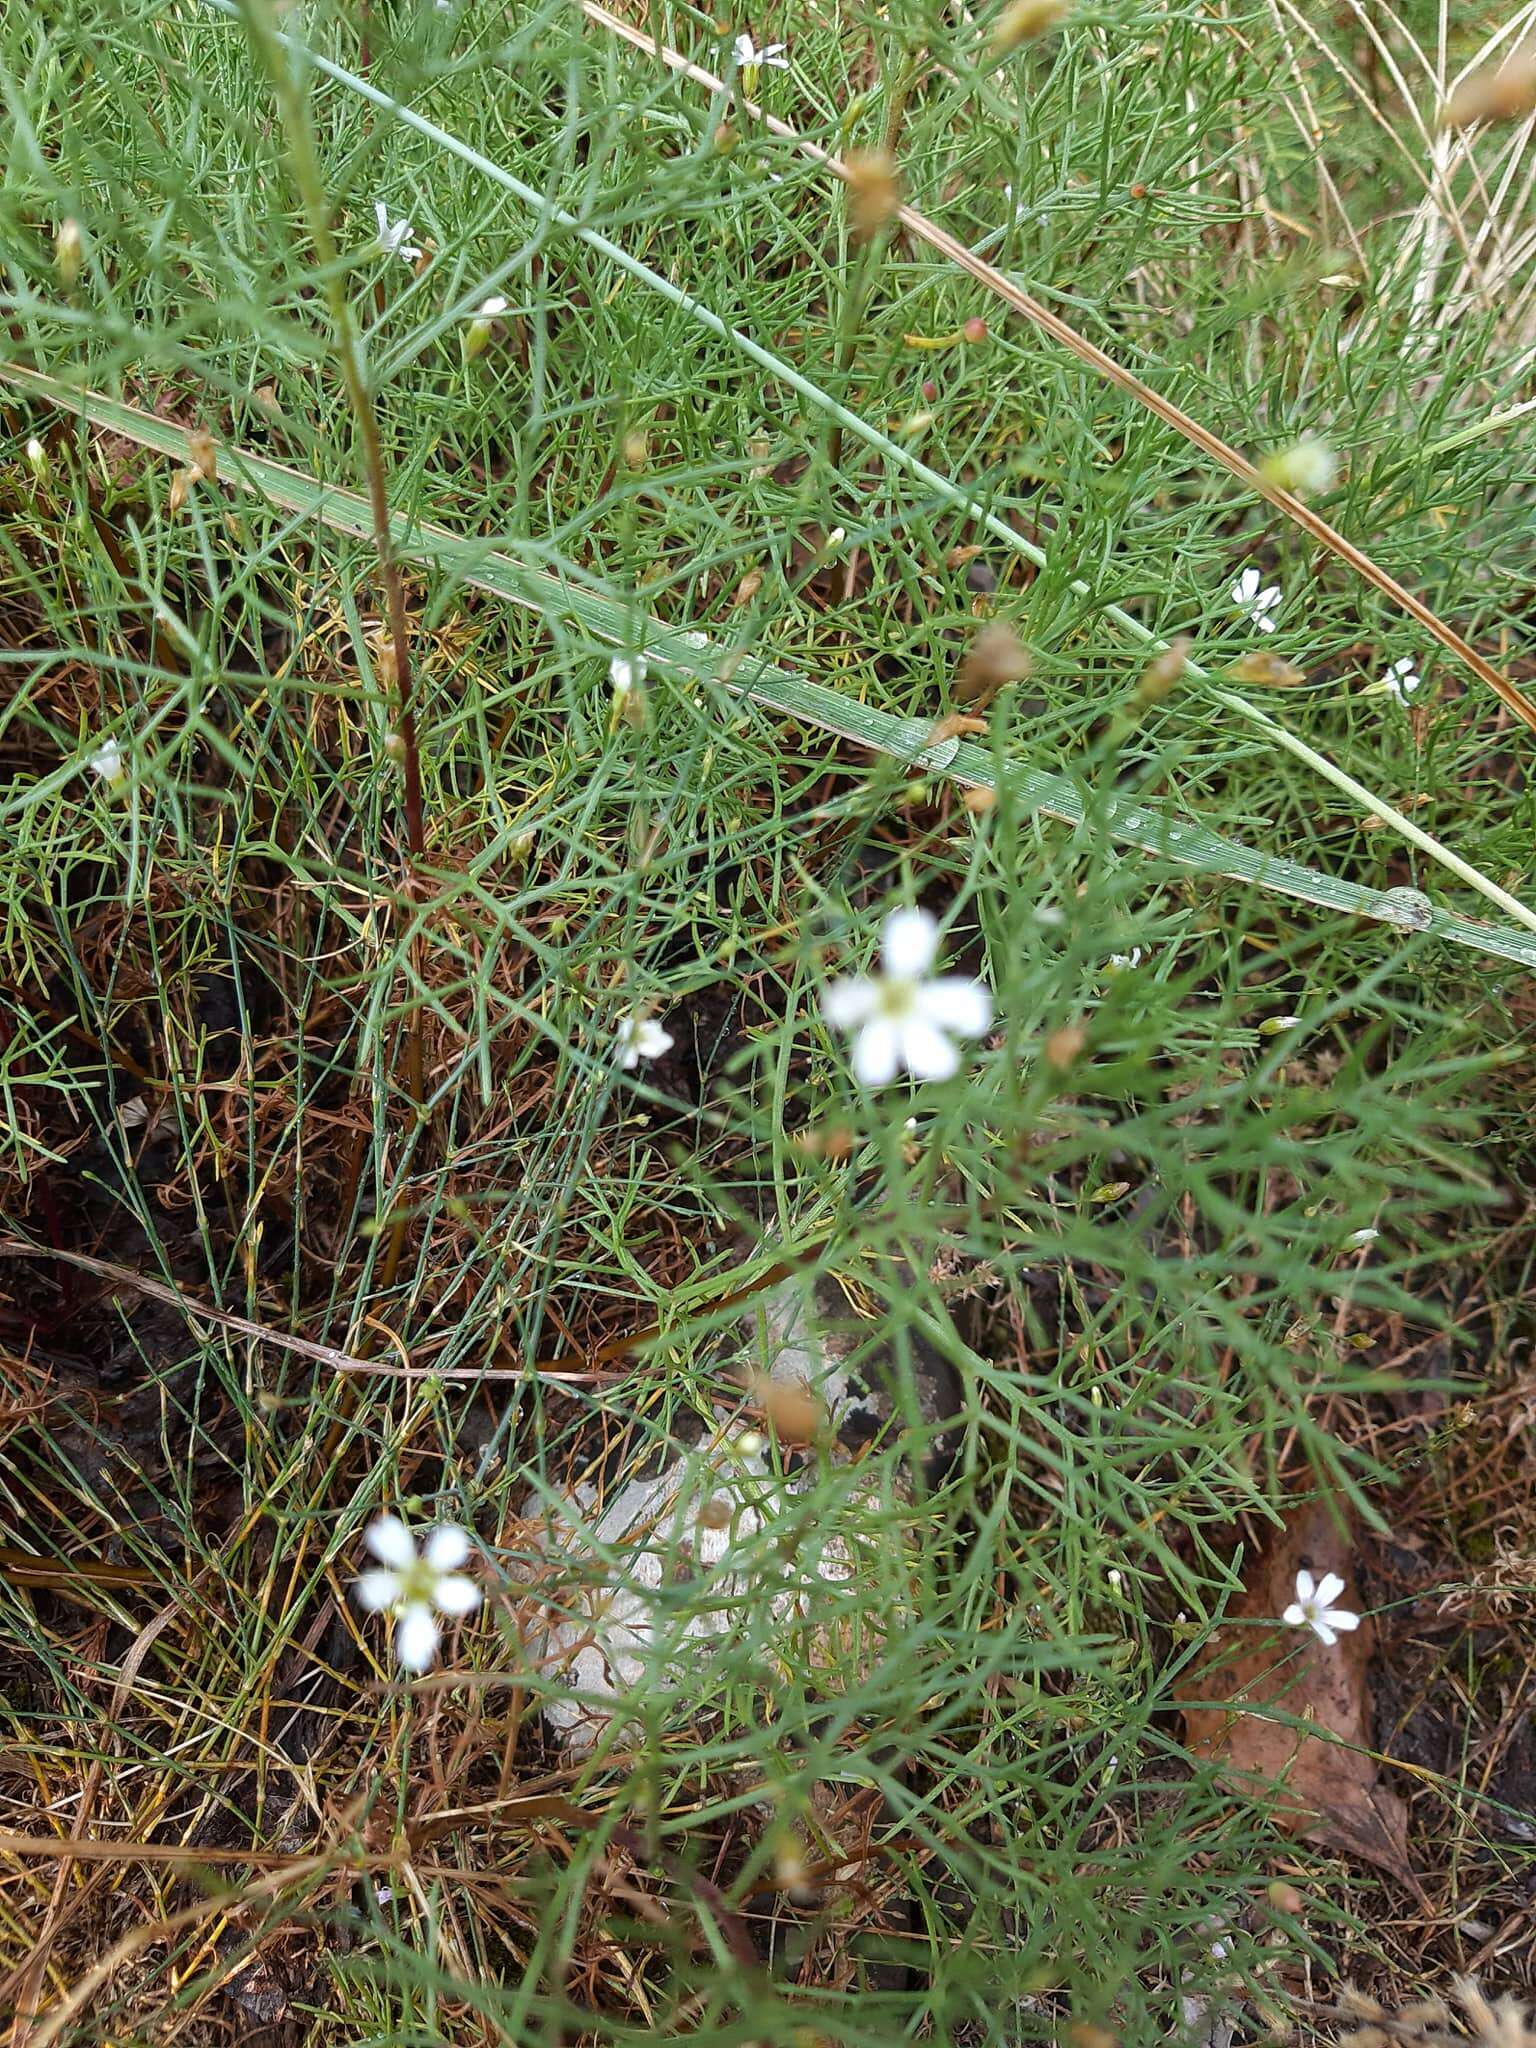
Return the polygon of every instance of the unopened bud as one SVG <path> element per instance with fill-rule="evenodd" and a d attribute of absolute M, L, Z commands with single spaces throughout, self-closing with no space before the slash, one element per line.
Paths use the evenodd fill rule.
<path fill-rule="evenodd" d="M 1306 682 L 1306 672 L 1283 658 L 1262 650 L 1252 650 L 1231 665 L 1229 672 L 1239 682 L 1273 688 L 1290 688 Z"/>
<path fill-rule="evenodd" d="M 722 155 L 729 155 L 738 147 L 739 135 L 730 121 L 722 121 L 715 128 L 713 140 L 716 151 Z"/>
<path fill-rule="evenodd" d="M 923 379 L 921 387 L 921 397 L 930 405 L 937 401 L 940 395 L 938 383 L 932 378 Z"/>
<path fill-rule="evenodd" d="M 1137 708 L 1147 708 L 1161 701 L 1173 690 L 1183 673 L 1190 642 L 1187 637 L 1179 637 L 1154 658 L 1143 673 L 1135 694 Z"/>
<path fill-rule="evenodd" d="M 396 765 L 403 765 L 407 752 L 405 740 L 399 732 L 391 730 L 385 733 L 382 745 L 385 756 Z"/>
<path fill-rule="evenodd" d="M 989 332 L 987 322 L 979 316 L 974 316 L 964 321 L 961 332 L 966 343 L 979 344 L 986 341 Z"/>
<path fill-rule="evenodd" d="M 1287 448 L 1269 455 L 1260 465 L 1260 473 L 1267 482 L 1298 496 L 1322 494 L 1331 489 L 1337 478 L 1338 462 L 1333 450 L 1317 436 L 1307 435 Z"/>
<path fill-rule="evenodd" d="M 1284 1015 L 1265 1019 L 1257 1028 L 1259 1036 L 1268 1038 L 1275 1037 L 1302 1024 L 1304 1020 L 1300 1015 Z"/>
<path fill-rule="evenodd" d="M 622 444 L 622 458 L 626 467 L 632 471 L 641 471 L 649 464 L 649 444 L 647 434 L 641 430 L 633 430 L 625 434 Z"/>
<path fill-rule="evenodd" d="M 1291 1915 L 1301 1914 L 1305 1905 L 1303 1895 L 1293 1886 L 1281 1880 L 1274 1880 L 1267 1888 L 1267 1894 L 1270 1904 L 1278 1911 Z"/>
<path fill-rule="evenodd" d="M 999 54 L 1008 52 L 1023 42 L 1049 32 L 1060 24 L 1070 11 L 1070 0 L 1011 0 L 994 23 L 991 34 L 992 48 Z"/>
<path fill-rule="evenodd" d="M 45 475 L 48 465 L 47 453 L 43 443 L 38 437 L 32 436 L 26 443 L 25 454 L 27 462 L 39 480 Z"/>
<path fill-rule="evenodd" d="M 78 223 L 72 218 L 66 218 L 60 223 L 56 233 L 55 262 L 58 274 L 66 290 L 72 289 L 78 280 L 83 261 L 83 237 Z"/>

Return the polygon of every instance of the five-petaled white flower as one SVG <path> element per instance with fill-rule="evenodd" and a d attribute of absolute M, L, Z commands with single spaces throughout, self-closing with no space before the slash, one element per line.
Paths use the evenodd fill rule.
<path fill-rule="evenodd" d="M 422 250 L 413 243 L 414 231 L 410 222 L 403 217 L 391 223 L 385 201 L 375 201 L 377 228 L 376 242 L 380 253 L 386 256 L 397 256 L 406 263 L 413 264 L 420 258 Z"/>
<path fill-rule="evenodd" d="M 1296 1600 L 1286 1608 L 1282 1619 L 1287 1625 L 1310 1627 L 1325 1646 L 1332 1647 L 1337 1643 L 1339 1632 L 1351 1632 L 1358 1628 L 1361 1618 L 1353 1612 L 1331 1606 L 1345 1590 L 1345 1580 L 1333 1573 L 1327 1573 L 1316 1583 L 1311 1571 L 1299 1570 L 1296 1576 Z"/>
<path fill-rule="evenodd" d="M 363 1572 L 354 1589 L 361 1606 L 373 1612 L 390 1611 L 396 1615 L 395 1651 L 402 1666 L 418 1674 L 428 1669 L 435 1658 L 441 1634 L 437 1614 L 458 1619 L 471 1613 L 480 1602 L 480 1589 L 459 1570 L 471 1554 L 468 1534 L 456 1524 L 439 1524 L 429 1531 L 419 1554 L 410 1531 L 396 1516 L 384 1515 L 369 1527 L 364 1541 L 382 1567 Z"/>
<path fill-rule="evenodd" d="M 1243 569 L 1231 588 L 1231 597 L 1234 604 L 1260 631 L 1269 632 L 1276 630 L 1276 621 L 1272 615 L 1282 600 L 1282 592 L 1278 584 L 1260 588 L 1262 581 L 1260 571 L 1250 564 Z"/>
<path fill-rule="evenodd" d="M 734 55 L 740 69 L 754 71 L 762 67 L 788 69 L 787 46 L 784 42 L 772 43 L 758 51 L 749 33 L 742 32 L 735 38 Z"/>
<path fill-rule="evenodd" d="M 1411 657 L 1402 657 L 1391 664 L 1382 680 L 1383 689 L 1400 704 L 1405 704 L 1421 687 L 1422 678 L 1418 673 L 1415 660 Z"/>
<path fill-rule="evenodd" d="M 121 747 L 115 738 L 108 738 L 90 755 L 88 764 L 92 772 L 111 788 L 123 783 L 126 775 L 126 763 Z"/>
<path fill-rule="evenodd" d="M 631 1015 L 621 1020 L 614 1035 L 620 1056 L 620 1065 L 627 1070 L 635 1070 L 641 1060 L 660 1057 L 674 1045 L 674 1038 L 654 1019 Z"/>
<path fill-rule="evenodd" d="M 883 923 L 881 972 L 873 976 L 834 979 L 821 993 L 821 1009 L 833 1028 L 856 1033 L 850 1058 L 853 1075 L 865 1087 L 883 1086 L 904 1070 L 917 1079 L 945 1080 L 957 1070 L 960 1057 L 952 1038 L 978 1037 L 987 1031 L 992 1016 L 991 994 L 982 982 L 955 976 L 928 977 L 938 951 L 938 922 L 923 909 L 902 907 L 889 912 Z"/>

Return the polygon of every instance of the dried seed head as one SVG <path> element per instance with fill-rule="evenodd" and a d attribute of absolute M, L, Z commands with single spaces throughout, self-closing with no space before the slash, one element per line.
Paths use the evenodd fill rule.
<path fill-rule="evenodd" d="M 171 481 L 167 503 L 169 514 L 174 517 L 179 513 L 185 504 L 192 486 L 201 480 L 202 473 L 195 465 L 176 470 Z"/>
<path fill-rule="evenodd" d="M 217 481 L 217 449 L 211 434 L 205 429 L 198 428 L 188 431 L 187 440 L 193 466 L 199 472 L 199 479 Z"/>
<path fill-rule="evenodd" d="M 963 806 L 973 816 L 984 816 L 996 807 L 997 793 L 995 789 L 988 787 L 974 787 L 965 791 L 962 797 Z"/>
<path fill-rule="evenodd" d="M 1499 66 L 1486 68 L 1464 82 L 1452 95 L 1442 115 L 1443 125 L 1457 127 L 1481 121 L 1519 120 L 1536 108 L 1536 48 L 1521 49 Z"/>
<path fill-rule="evenodd" d="M 713 138 L 715 150 L 722 155 L 730 155 L 738 147 L 739 135 L 730 121 L 722 121 L 716 127 Z"/>
<path fill-rule="evenodd" d="M 1011 0 L 994 23 L 990 37 L 993 50 L 1000 55 L 1010 51 L 1023 42 L 1047 33 L 1061 24 L 1070 11 L 1071 0 Z"/>
<path fill-rule="evenodd" d="M 1100 2025 L 1081 2021 L 1071 2023 L 1066 2030 L 1066 2038 L 1071 2048 L 1120 2048 L 1120 2039 L 1114 2032 Z"/>
<path fill-rule="evenodd" d="M 870 242 L 889 224 L 898 210 L 901 198 L 896 158 L 884 148 L 850 155 L 847 161 L 850 217 L 854 234 L 861 241 Z"/>
<path fill-rule="evenodd" d="M 649 445 L 648 436 L 644 431 L 636 429 L 625 434 L 622 445 L 622 456 L 626 467 L 632 471 L 640 471 L 647 467 L 649 460 Z"/>
<path fill-rule="evenodd" d="M 826 1433 L 829 1419 L 826 1406 L 803 1380 L 779 1379 L 759 1374 L 752 1382 L 751 1393 L 773 1434 L 780 1442 L 797 1447 L 809 1446 L 821 1440 Z"/>
<path fill-rule="evenodd" d="M 928 745 L 935 746 L 953 738 L 986 734 L 988 730 L 987 720 L 981 718 L 958 712 L 948 714 L 935 723 L 928 737 Z"/>
<path fill-rule="evenodd" d="M 978 631 L 956 678 L 955 693 L 962 703 L 986 704 L 1005 684 L 1023 681 L 1031 671 L 1031 658 L 1011 626 L 1002 621 L 994 621 Z"/>
<path fill-rule="evenodd" d="M 1074 1064 L 1086 1046 L 1086 1034 L 1080 1025 L 1070 1024 L 1059 1027 L 1048 1035 L 1043 1044 L 1042 1051 L 1047 1064 L 1057 1071 L 1064 1071 Z"/>

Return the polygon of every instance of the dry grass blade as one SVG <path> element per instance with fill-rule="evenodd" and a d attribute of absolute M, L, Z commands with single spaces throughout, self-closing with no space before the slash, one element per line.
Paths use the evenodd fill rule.
<path fill-rule="evenodd" d="M 1082 362 L 1144 406 L 1283 513 L 1399 607 L 1491 689 L 1531 729 L 1536 732 L 1536 705 L 1452 627 L 1346 536 L 1290 492 L 1267 480 L 1248 458 L 1125 367 L 918 209 L 903 203 L 894 217 L 900 225 L 1024 316 Z M 597 24 L 685 76 L 719 94 L 727 91 L 723 80 L 643 30 L 615 16 L 595 0 L 582 0 L 583 12 Z M 752 119 L 791 144 L 803 155 L 847 182 L 850 175 L 847 160 L 809 139 L 787 123 L 743 98 L 740 102 Z"/>

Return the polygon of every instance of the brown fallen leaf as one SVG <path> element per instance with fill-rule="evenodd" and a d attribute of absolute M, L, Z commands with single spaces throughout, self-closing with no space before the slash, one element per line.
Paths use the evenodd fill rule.
<path fill-rule="evenodd" d="M 1202 1696 L 1230 1704 L 1183 1706 L 1186 1740 L 1196 1757 L 1224 1760 L 1229 1783 L 1281 1787 L 1274 1814 L 1282 1827 L 1373 1863 L 1423 1898 L 1408 1858 L 1405 1804 L 1379 1781 L 1379 1768 L 1371 1754 L 1369 1667 L 1375 1639 L 1370 1620 L 1326 1648 L 1310 1631 L 1280 1626 L 1279 1618 L 1295 1598 L 1296 1573 L 1302 1569 L 1349 1578 L 1350 1544 L 1323 1504 L 1312 1503 L 1292 1515 L 1272 1542 L 1249 1565 L 1243 1591 L 1230 1610 L 1232 1620 L 1256 1626 L 1218 1630 L 1197 1668 Z M 1243 1702 L 1313 1722 L 1320 1735 L 1242 1709 Z"/>

